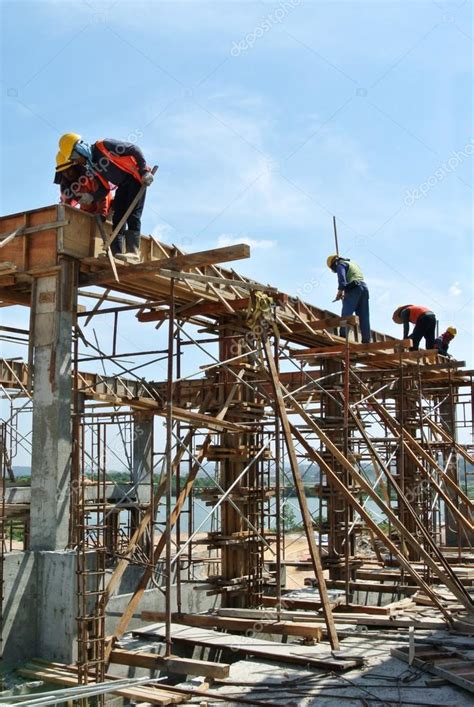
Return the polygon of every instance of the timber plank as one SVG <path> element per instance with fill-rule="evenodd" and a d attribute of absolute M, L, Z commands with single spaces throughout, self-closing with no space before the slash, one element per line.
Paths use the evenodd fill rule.
<path fill-rule="evenodd" d="M 208 661 L 187 659 L 176 656 L 165 657 L 161 655 L 140 650 L 132 651 L 117 648 L 112 651 L 110 658 L 111 663 L 126 665 L 133 667 L 141 667 L 153 670 L 164 670 L 171 673 L 218 678 L 226 678 L 229 676 L 230 666 L 225 663 L 219 663 Z"/>
<path fill-rule="evenodd" d="M 248 619 L 235 616 L 229 617 L 207 614 L 172 614 L 172 620 L 183 625 L 210 628 L 218 628 L 239 631 L 253 631 L 259 633 L 297 636 L 311 638 L 320 641 L 323 634 L 321 627 L 307 623 L 301 624 L 295 622 L 275 621 L 266 619 L 263 611 L 262 617 L 257 619 Z M 165 621 L 165 612 L 142 611 L 141 618 L 146 621 Z M 259 631 L 254 631 L 257 624 Z"/>
<path fill-rule="evenodd" d="M 347 317 L 333 316 L 322 318 L 308 319 L 307 323 L 300 323 L 292 326 L 292 333 L 305 333 L 308 331 L 307 326 L 308 324 L 314 331 L 323 331 L 327 329 L 338 328 L 343 326 L 346 327 L 355 327 L 358 323 L 358 317 L 354 315 Z"/>
<path fill-rule="evenodd" d="M 136 687 L 120 688 L 116 690 L 111 690 L 111 694 L 116 694 L 126 698 L 142 702 L 146 700 L 152 704 L 161 705 L 179 704 L 185 701 L 185 699 L 176 694 L 168 693 L 157 688 L 153 688 L 145 686 Z M 69 673 L 65 670 L 52 669 L 44 667 L 38 667 L 34 664 L 27 664 L 27 667 L 22 667 L 17 670 L 18 674 L 24 677 L 35 680 L 43 680 L 48 683 L 60 685 L 66 687 L 78 686 L 78 677 L 73 673 Z"/>
<path fill-rule="evenodd" d="M 182 271 L 190 268 L 243 259 L 250 257 L 250 247 L 246 244 L 237 244 L 231 246 L 164 258 L 135 265 L 119 265 L 119 269 L 121 280 L 126 280 L 130 278 L 136 279 L 139 274 L 158 272 L 162 269 L 175 269 Z M 92 286 L 114 280 L 112 268 L 106 268 L 99 274 L 92 274 L 84 275 L 84 281 Z"/>
<path fill-rule="evenodd" d="M 419 644 L 415 644 L 415 656 L 412 664 L 443 679 L 474 694 L 474 662 L 461 656 L 457 660 L 446 661 L 446 658 L 453 658 L 453 653 L 449 654 L 441 647 L 436 651 L 430 651 L 427 656 L 422 647 L 421 650 Z M 409 663 L 409 648 L 405 646 L 401 648 L 392 648 L 390 652 L 392 656 L 396 657 L 405 662 Z"/>
<path fill-rule="evenodd" d="M 312 647 L 278 643 L 248 636 L 235 636 L 207 629 L 192 627 L 188 627 L 172 622 L 171 627 L 172 640 L 230 650 L 247 655 L 256 655 L 267 660 L 304 665 L 332 670 L 342 671 L 351 669 L 361 664 L 361 659 L 355 658 L 344 660 L 332 657 L 330 653 L 322 651 L 320 647 Z M 164 623 L 156 623 L 142 629 L 133 630 L 133 634 L 143 637 L 147 636 L 163 638 L 166 634 L 166 627 Z"/>
<path fill-rule="evenodd" d="M 299 505 L 314 571 L 318 582 L 323 611 L 332 648 L 337 651 L 339 644 L 326 587 L 319 548 L 316 543 L 314 534 L 312 518 L 309 512 L 305 491 L 291 432 L 291 428 L 287 415 L 280 382 L 271 347 L 268 338 L 264 343 L 264 350 L 268 371 L 268 376 L 273 389 L 275 404 L 275 413 L 281 420 L 283 434 L 297 494 Z"/>
<path fill-rule="evenodd" d="M 398 340 L 377 342 L 373 342 L 365 344 L 361 344 L 357 342 L 349 342 L 349 349 L 351 353 L 370 352 L 380 351 L 393 349 L 394 350 L 409 348 L 412 344 L 411 339 Z M 303 358 L 307 356 L 318 354 L 337 353 L 345 354 L 346 344 L 341 344 L 333 346 L 309 348 L 304 350 L 292 350 L 292 355 L 296 358 Z"/>

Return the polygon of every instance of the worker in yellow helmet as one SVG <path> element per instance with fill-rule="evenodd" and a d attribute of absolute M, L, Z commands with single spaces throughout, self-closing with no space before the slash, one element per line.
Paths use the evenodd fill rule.
<path fill-rule="evenodd" d="M 338 291 L 335 300 L 342 300 L 342 310 L 341 317 L 350 316 L 355 313 L 359 318 L 359 322 L 362 336 L 362 343 L 370 343 L 371 337 L 369 306 L 369 291 L 360 268 L 353 260 L 343 258 L 337 255 L 330 255 L 327 259 L 327 265 L 338 277 Z M 341 336 L 345 336 L 345 329 L 341 328 L 340 332 Z"/>
<path fill-rule="evenodd" d="M 438 353 L 444 356 L 449 357 L 448 350 L 450 342 L 452 341 L 457 334 L 457 330 L 454 326 L 449 326 L 444 333 L 435 339 L 434 346 Z"/>
<path fill-rule="evenodd" d="M 114 200 L 113 229 L 117 226 L 135 198 L 142 185 L 149 186 L 154 180 L 140 147 L 131 143 L 108 138 L 91 144 L 84 142 L 79 134 L 66 132 L 59 140 L 59 148 L 65 158 L 86 167 L 89 173 L 100 182 L 99 191 L 93 195 L 93 199 L 104 198 L 111 184 L 117 187 Z M 140 242 L 141 220 L 145 198 L 145 192 L 127 218 L 127 231 L 124 226 L 110 246 L 114 257 L 131 262 L 140 262 Z"/>

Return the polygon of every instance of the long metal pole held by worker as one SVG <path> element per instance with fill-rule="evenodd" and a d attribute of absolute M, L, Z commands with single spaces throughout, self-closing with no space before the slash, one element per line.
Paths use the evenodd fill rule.
<path fill-rule="evenodd" d="M 336 254 L 339 258 L 338 240 L 337 227 L 336 222 L 336 218 L 337 217 L 333 216 L 333 229 L 334 231 L 335 245 Z"/>
<path fill-rule="evenodd" d="M 336 222 L 336 218 L 333 214 L 333 227 L 335 242 L 335 249 L 337 257 L 339 257 L 338 240 L 337 227 Z M 336 299 L 332 300 L 332 302 L 333 302 L 337 301 L 337 297 Z"/>
<path fill-rule="evenodd" d="M 107 250 L 116 237 L 120 232 L 122 228 L 138 202 L 142 197 L 147 187 L 143 184 L 129 205 L 127 209 L 117 225 L 115 227 L 111 234 L 104 245 L 104 248 Z M 158 166 L 155 165 L 151 170 L 151 174 L 153 175 L 158 171 Z"/>

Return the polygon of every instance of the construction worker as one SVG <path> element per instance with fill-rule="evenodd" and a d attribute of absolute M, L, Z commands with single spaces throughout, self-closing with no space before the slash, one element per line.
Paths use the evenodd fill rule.
<path fill-rule="evenodd" d="M 99 190 L 100 184 L 96 178 L 87 175 L 85 167 L 66 160 L 61 152 L 58 152 L 56 158 L 56 169 L 54 183 L 60 186 L 60 201 L 71 206 L 75 206 L 79 205 L 80 209 L 94 215 L 99 215 L 105 220 L 109 214 L 112 201 L 112 194 L 110 190 L 106 192 L 105 197 L 90 201 L 88 195 L 93 194 Z"/>
<path fill-rule="evenodd" d="M 435 336 L 436 322 L 436 316 L 429 308 L 419 305 L 408 304 L 398 307 L 394 312 L 392 318 L 395 323 L 404 325 L 403 336 L 404 339 L 409 338 L 412 340 L 412 346 L 410 350 L 418 350 L 421 339 L 425 338 L 426 349 L 433 349 Z M 410 323 L 414 325 L 414 329 L 410 335 L 408 334 Z"/>
<path fill-rule="evenodd" d="M 334 301 L 342 300 L 342 311 L 341 316 L 350 316 L 355 313 L 359 317 L 359 321 L 362 338 L 362 343 L 370 343 L 371 337 L 369 307 L 369 291 L 360 268 L 353 260 L 343 258 L 337 255 L 332 255 L 327 258 L 327 265 L 338 277 L 338 291 Z M 345 329 L 341 328 L 340 332 L 341 336 L 345 336 Z"/>
<path fill-rule="evenodd" d="M 436 338 L 434 342 L 434 348 L 437 349 L 438 353 L 446 357 L 450 357 L 448 350 L 450 342 L 452 341 L 457 334 L 457 330 L 455 327 L 449 326 L 443 334 Z"/>
<path fill-rule="evenodd" d="M 149 186 L 153 181 L 153 177 L 148 168 L 142 151 L 134 144 L 113 139 L 100 140 L 91 145 L 83 141 L 80 135 L 73 133 L 66 133 L 59 140 L 60 151 L 67 159 L 86 167 L 89 172 L 101 182 L 101 187 L 98 191 L 86 198 L 91 203 L 99 198 L 103 198 L 111 183 L 117 187 L 114 200 L 113 229 L 117 226 L 136 196 L 142 185 Z M 127 219 L 127 231 L 124 226 L 111 244 L 111 251 L 116 258 L 131 262 L 140 262 L 140 241 L 141 219 L 145 198 L 145 192 L 135 206 Z"/>

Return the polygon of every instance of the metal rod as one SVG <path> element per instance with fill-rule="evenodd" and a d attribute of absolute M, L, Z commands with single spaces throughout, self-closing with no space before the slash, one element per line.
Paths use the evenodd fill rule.
<path fill-rule="evenodd" d="M 170 294 L 168 336 L 168 357 L 167 390 L 166 443 L 166 515 L 165 580 L 166 584 L 165 595 L 166 632 L 166 657 L 170 656 L 172 652 L 172 636 L 171 632 L 172 612 L 172 606 L 171 555 L 172 551 L 171 540 L 172 481 L 172 454 L 173 432 L 173 407 L 174 343 L 175 294 L 175 281 L 172 277 L 170 284 Z"/>

